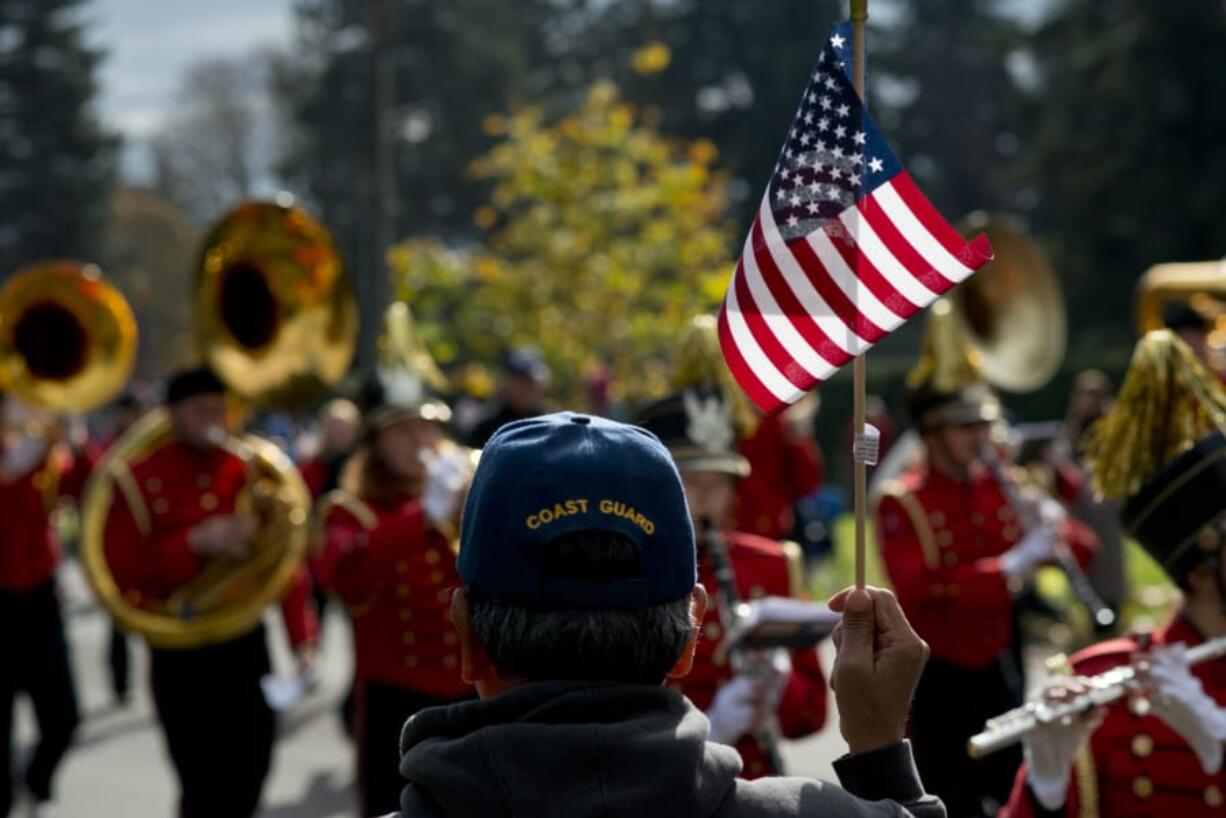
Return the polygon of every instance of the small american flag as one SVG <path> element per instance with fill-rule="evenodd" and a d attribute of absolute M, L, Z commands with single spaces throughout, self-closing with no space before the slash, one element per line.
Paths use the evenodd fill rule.
<path fill-rule="evenodd" d="M 835 25 L 808 87 L 748 237 L 721 310 L 718 330 L 725 359 L 740 385 L 759 408 L 770 413 L 792 403 L 993 258 L 986 236 L 966 243 L 922 195 L 868 115 L 851 82 L 851 24 L 846 22 Z"/>

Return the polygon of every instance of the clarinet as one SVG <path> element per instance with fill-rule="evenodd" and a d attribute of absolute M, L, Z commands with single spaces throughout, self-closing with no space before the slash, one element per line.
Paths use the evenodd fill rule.
<path fill-rule="evenodd" d="M 1114 612 L 1103 601 L 1091 584 L 1068 544 L 1060 537 L 1054 537 L 1053 554 L 1057 564 L 1067 576 L 1072 590 L 1079 601 L 1089 612 L 1096 623 L 1104 627 L 1112 625 L 1116 618 Z M 1006 474 L 990 448 L 985 447 L 980 454 L 1008 502 L 1018 516 L 1027 534 L 1042 524 L 1036 505 L 1022 498 L 1020 490 L 1015 481 Z"/>
<path fill-rule="evenodd" d="M 1068 724 L 1075 718 L 1095 708 L 1119 700 L 1136 688 L 1138 664 L 1130 663 L 1109 670 L 1099 675 L 1083 678 L 1087 691 L 1065 702 L 1049 703 L 1040 700 L 1032 701 L 987 721 L 982 732 L 972 737 L 968 743 L 968 754 L 974 758 L 980 758 L 1018 742 L 1026 735 L 1042 726 L 1052 724 Z M 1189 666 L 1226 656 L 1226 637 L 1219 637 L 1186 649 L 1186 658 Z"/>
<path fill-rule="evenodd" d="M 734 632 L 736 625 L 742 618 L 745 605 L 740 599 L 733 570 L 726 545 L 717 527 L 709 518 L 701 522 L 706 547 L 711 558 L 716 587 L 717 601 L 722 631 L 726 634 Z M 754 732 L 754 737 L 762 748 L 775 775 L 785 775 L 785 770 L 780 748 L 780 738 L 776 714 L 772 710 Z M 729 659 L 734 673 L 754 678 L 764 675 L 763 661 L 769 661 L 766 654 L 741 647 L 737 647 L 730 651 Z"/>

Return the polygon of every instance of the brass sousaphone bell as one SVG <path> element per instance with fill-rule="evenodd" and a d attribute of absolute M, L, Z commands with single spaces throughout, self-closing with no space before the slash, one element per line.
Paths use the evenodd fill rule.
<path fill-rule="evenodd" d="M 1008 216 L 976 212 L 965 217 L 959 226 L 963 235 L 985 233 L 995 251 L 996 258 L 956 288 L 952 296 L 953 308 L 975 353 L 984 377 L 989 383 L 1008 392 L 1023 393 L 1035 390 L 1047 383 L 1058 370 L 1064 358 L 1067 340 L 1067 319 L 1060 287 L 1045 254 L 1016 221 Z"/>
<path fill-rule="evenodd" d="M 71 260 L 51 260 L 37 263 L 17 271 L 0 290 L 0 387 L 36 408 L 58 412 L 84 413 L 109 401 L 125 386 L 134 365 L 138 331 L 130 307 L 121 293 L 104 279 L 98 266 Z"/>
<path fill-rule="evenodd" d="M 231 211 L 211 232 L 203 248 L 196 275 L 196 335 L 201 354 L 234 393 L 249 404 L 283 406 L 310 399 L 344 375 L 355 348 L 357 311 L 342 264 L 327 231 L 302 210 L 281 202 L 248 202 Z M 82 501 L 81 554 L 88 576 L 101 602 L 124 627 L 143 635 L 152 646 L 191 647 L 225 641 L 255 626 L 268 605 L 283 596 L 306 554 L 310 495 L 294 465 L 274 444 L 256 436 L 219 433 L 215 444 L 243 460 L 248 481 L 237 502 L 236 513 L 252 515 L 259 524 L 244 561 L 214 560 L 195 579 L 168 599 L 131 599 L 117 586 L 107 564 L 104 543 L 105 523 L 113 502 L 124 502 L 122 481 L 129 464 L 141 460 L 172 439 L 168 413 L 158 408 L 142 418 L 108 452 L 92 477 Z"/>

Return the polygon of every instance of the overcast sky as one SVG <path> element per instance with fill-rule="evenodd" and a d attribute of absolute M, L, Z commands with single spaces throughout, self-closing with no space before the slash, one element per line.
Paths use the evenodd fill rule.
<path fill-rule="evenodd" d="M 139 143 L 153 128 L 173 94 L 183 69 L 195 61 L 212 56 L 241 55 L 262 44 L 288 45 L 292 30 L 292 0 L 92 0 L 86 12 L 93 22 L 94 40 L 108 51 L 101 70 L 102 89 L 101 112 L 107 123 L 121 132 L 129 144 L 123 164 L 128 175 L 141 176 L 145 159 Z"/>
<path fill-rule="evenodd" d="M 143 139 L 154 129 L 171 99 L 180 76 L 187 65 L 207 57 L 243 55 L 259 45 L 289 45 L 292 36 L 292 0 L 91 0 L 87 10 L 96 42 L 108 51 L 101 70 L 102 88 L 101 111 L 107 123 L 125 136 L 124 172 L 130 178 L 139 181 L 148 173 Z M 1031 20 L 1042 14 L 1053 0 L 998 0 L 1021 18 Z M 878 0 L 879 11 L 885 12 L 886 0 Z"/>

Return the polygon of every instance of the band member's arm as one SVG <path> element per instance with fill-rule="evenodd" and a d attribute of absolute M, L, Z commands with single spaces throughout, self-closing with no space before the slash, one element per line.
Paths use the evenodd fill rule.
<path fill-rule="evenodd" d="M 1065 804 L 1053 809 L 1044 806 L 1031 788 L 1028 782 L 1029 765 L 1024 762 L 1019 770 L 1008 802 L 999 814 L 997 818 L 1061 818 L 1077 816 L 1080 812 L 1077 771 L 1074 771 L 1069 784 Z M 1080 758 L 1078 764 L 1084 763 Z"/>
<path fill-rule="evenodd" d="M 983 558 L 948 564 L 921 515 L 906 508 L 907 498 L 887 494 L 880 502 L 877 517 L 877 534 L 886 569 L 904 609 L 912 610 L 925 605 L 947 606 L 971 615 L 987 612 L 1004 615 L 1010 609 L 1010 597 L 1006 576 L 997 557 Z"/>
<path fill-rule="evenodd" d="M 1059 533 L 1062 539 L 1066 542 L 1082 569 L 1087 567 L 1099 550 L 1100 544 L 1097 535 L 1089 526 L 1079 520 L 1069 517 L 1062 521 L 1059 527 Z"/>
<path fill-rule="evenodd" d="M 313 646 L 318 642 L 319 621 L 312 594 L 312 582 L 305 566 L 300 566 L 280 605 L 282 616 L 291 645 L 296 649 Z"/>
<path fill-rule="evenodd" d="M 108 517 L 104 535 L 104 547 L 108 564 L 117 584 L 126 593 L 135 592 L 146 597 L 165 598 L 176 589 L 196 576 L 201 567 L 201 561 L 189 545 L 189 528 L 164 531 L 152 530 L 148 506 L 129 475 L 116 479 L 116 489 Z"/>

